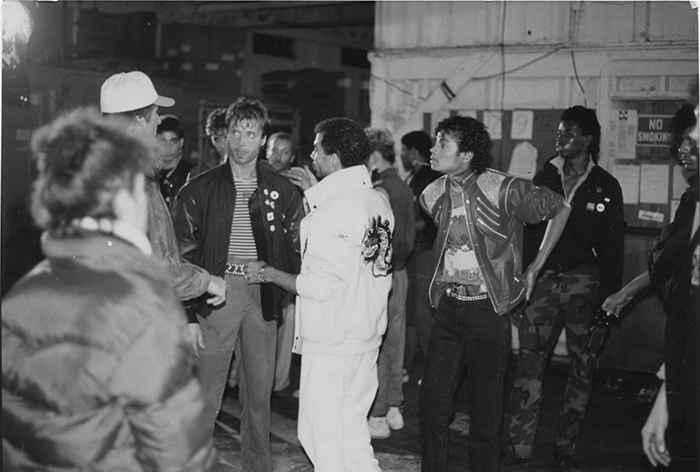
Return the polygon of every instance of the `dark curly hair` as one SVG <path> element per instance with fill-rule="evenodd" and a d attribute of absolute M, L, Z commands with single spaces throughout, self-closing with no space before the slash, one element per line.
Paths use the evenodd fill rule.
<path fill-rule="evenodd" d="M 125 126 L 125 121 L 100 117 L 98 110 L 92 107 L 76 109 L 60 116 L 53 122 L 35 131 L 30 145 L 37 161 L 38 176 L 33 186 L 32 201 L 32 214 L 39 228 L 58 234 L 69 233 L 74 221 L 86 217 L 114 220 L 113 200 L 117 192 L 124 187 L 132 191 L 136 174 L 150 172 L 149 161 L 153 148 L 130 134 Z"/>
<path fill-rule="evenodd" d="M 322 134 L 321 145 L 326 154 L 338 154 L 342 168 L 346 168 L 359 165 L 364 165 L 369 155 L 369 142 L 365 133 L 358 123 L 348 118 L 331 118 L 320 122 L 316 126 L 314 131 L 318 134 Z"/>
<path fill-rule="evenodd" d="M 457 142 L 458 152 L 472 152 L 473 156 L 470 163 L 470 167 L 471 171 L 477 174 L 483 173 L 489 166 L 491 159 L 491 154 L 492 144 L 490 135 L 485 126 L 474 118 L 455 115 L 442 120 L 438 124 L 435 130 L 435 135 L 441 132 L 448 134 Z"/>
<path fill-rule="evenodd" d="M 227 129 L 226 122 L 226 118 L 227 108 L 217 108 L 212 111 L 208 116 L 206 122 L 205 128 L 205 132 L 207 136 L 211 136 L 214 134 L 222 133 L 226 133 Z"/>
<path fill-rule="evenodd" d="M 238 123 L 243 120 L 247 120 L 258 123 L 262 127 L 263 137 L 269 133 L 270 121 L 266 108 L 261 101 L 244 97 L 240 97 L 228 107 L 226 114 L 226 129 L 229 130 Z"/>
<path fill-rule="evenodd" d="M 565 110 L 560 117 L 560 121 L 571 121 L 577 124 L 581 129 L 583 136 L 592 136 L 592 140 L 588 147 L 588 150 L 594 162 L 597 163 L 600 151 L 601 128 L 597 118 L 595 110 L 576 105 Z"/>
<path fill-rule="evenodd" d="M 694 110 L 695 106 L 689 103 L 688 103 L 681 106 L 675 113 L 670 123 L 671 141 L 670 154 L 674 159 L 678 159 L 678 150 L 683 140 L 683 133 L 690 127 L 696 125 L 696 119 Z"/>

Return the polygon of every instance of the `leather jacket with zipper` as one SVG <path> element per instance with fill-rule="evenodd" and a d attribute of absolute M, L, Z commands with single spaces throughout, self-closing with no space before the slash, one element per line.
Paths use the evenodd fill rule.
<path fill-rule="evenodd" d="M 489 297 L 497 314 L 505 314 L 517 305 L 525 295 L 525 282 L 521 260 L 523 223 L 535 223 L 553 218 L 565 205 L 563 198 L 546 188 L 537 187 L 530 181 L 510 176 L 492 169 L 488 169 L 479 175 L 468 171 L 453 177 L 443 176 L 428 185 L 420 198 L 420 203 L 439 228 L 433 251 L 436 266 L 430 286 L 430 303 L 435 307 L 447 288 L 444 283 L 436 281 L 436 276 L 442 272 L 444 263 L 443 258 L 449 228 L 452 205 L 450 182 L 454 182 L 460 187 L 466 210 L 467 228 L 487 289 Z"/>
<path fill-rule="evenodd" d="M 212 274 L 223 277 L 225 273 L 233 215 L 235 207 L 236 191 L 230 164 L 226 162 L 190 180 L 180 191 L 173 206 L 173 221 L 183 257 L 187 260 L 207 270 Z M 302 200 L 298 190 L 287 178 L 278 174 L 257 162 L 257 187 L 248 201 L 251 222 L 258 258 L 271 266 L 288 273 L 298 274 L 300 265 L 299 246 L 299 227 L 303 214 Z M 269 321 L 281 317 L 282 301 L 288 292 L 272 284 L 260 284 L 262 313 L 265 320 Z M 211 308 L 206 303 L 206 295 L 195 300 L 196 313 L 205 318 L 211 313 Z"/>

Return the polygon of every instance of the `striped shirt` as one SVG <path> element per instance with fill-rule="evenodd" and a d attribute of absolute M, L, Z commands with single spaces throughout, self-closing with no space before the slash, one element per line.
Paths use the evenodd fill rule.
<path fill-rule="evenodd" d="M 228 253 L 233 256 L 257 259 L 257 253 L 251 225 L 248 202 L 249 198 L 255 190 L 257 185 L 257 180 L 239 180 L 234 178 L 236 193 L 235 207 L 232 222 Z"/>

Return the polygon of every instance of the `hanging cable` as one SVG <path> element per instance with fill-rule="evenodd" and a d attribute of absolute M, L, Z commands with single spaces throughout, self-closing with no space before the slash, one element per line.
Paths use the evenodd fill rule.
<path fill-rule="evenodd" d="M 578 84 L 583 94 L 584 98 L 584 107 L 587 107 L 587 100 L 585 90 L 581 83 L 578 73 L 575 58 L 574 51 L 572 50 L 570 51 L 573 67 L 574 73 Z"/>

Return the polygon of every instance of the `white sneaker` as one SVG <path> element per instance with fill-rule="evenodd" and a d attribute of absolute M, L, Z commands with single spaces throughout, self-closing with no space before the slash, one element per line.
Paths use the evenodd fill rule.
<path fill-rule="evenodd" d="M 391 430 L 400 430 L 404 428 L 404 420 L 401 412 L 398 407 L 391 407 L 387 413 L 386 418 L 388 425 Z"/>
<path fill-rule="evenodd" d="M 402 372 L 402 383 L 408 383 L 410 379 L 410 377 L 407 370 L 404 368 Z"/>
<path fill-rule="evenodd" d="M 368 420 L 368 426 L 371 437 L 377 439 L 384 439 L 390 437 L 391 433 L 388 422 L 386 417 L 374 417 L 370 416 Z"/>

